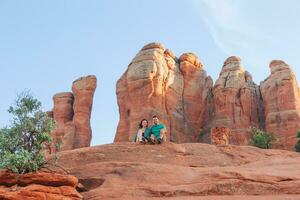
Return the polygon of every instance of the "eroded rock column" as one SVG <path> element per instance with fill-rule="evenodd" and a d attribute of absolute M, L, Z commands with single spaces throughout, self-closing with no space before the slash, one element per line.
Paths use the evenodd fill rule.
<path fill-rule="evenodd" d="M 73 112 L 74 95 L 70 92 L 62 92 L 64 93 L 59 93 L 55 95 L 54 94 L 53 100 L 54 104 L 53 111 L 53 117 L 56 122 L 56 126 L 58 127 L 51 132 L 54 142 L 54 143 L 58 143 L 61 144 L 61 150 L 68 150 L 73 149 L 73 144 L 75 133 L 75 126 L 73 122 L 72 123 L 74 113 Z M 53 147 L 51 151 L 55 151 L 55 147 Z"/>
<path fill-rule="evenodd" d="M 266 131 L 270 132 L 275 134 L 277 140 L 274 147 L 277 148 L 284 149 L 293 150 L 294 146 L 296 143 L 296 134 L 299 129 L 300 131 L 300 96 L 299 87 L 296 78 L 289 65 L 283 61 L 279 60 L 273 60 L 269 65 L 271 72 L 270 76 L 263 82 L 261 84 L 261 90 L 265 109 L 266 123 Z"/>
<path fill-rule="evenodd" d="M 246 145 L 249 144 L 252 132 L 252 127 L 256 127 L 263 128 L 263 113 L 261 105 L 261 95 L 258 87 L 252 80 L 251 74 L 245 71 L 241 63 L 241 59 L 235 56 L 231 56 L 225 61 L 219 77 L 214 86 L 213 92 L 214 112 L 212 127 L 226 127 L 232 129 L 231 133 L 230 142 L 234 144 Z"/>
<path fill-rule="evenodd" d="M 74 103 L 73 107 L 74 111 L 73 123 L 75 124 L 76 131 L 74 143 L 74 148 L 88 147 L 90 144 L 92 136 L 92 132 L 90 122 L 93 100 L 94 93 L 97 85 L 97 80 L 95 76 L 85 76 L 87 77 L 82 77 L 74 81 L 72 86 L 72 90 L 74 97 Z"/>
<path fill-rule="evenodd" d="M 54 106 L 52 112 L 49 112 L 49 115 L 53 117 L 56 122 L 57 127 L 51 132 L 54 142 L 61 144 L 60 151 L 90 146 L 92 136 L 92 132 L 90 124 L 90 120 L 93 101 L 93 97 L 97 84 L 97 80 L 95 76 L 85 76 L 87 77 L 82 77 L 73 82 L 72 88 L 73 92 L 64 92 L 56 94 L 53 98 Z M 56 151 L 54 145 L 51 149 L 52 152 Z"/>

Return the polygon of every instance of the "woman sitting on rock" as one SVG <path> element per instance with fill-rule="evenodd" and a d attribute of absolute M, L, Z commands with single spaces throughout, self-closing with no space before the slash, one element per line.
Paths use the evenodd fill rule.
<path fill-rule="evenodd" d="M 148 127 L 148 123 L 147 119 L 143 119 L 143 121 L 142 119 L 139 125 L 139 128 L 135 139 L 135 143 L 144 143 L 144 144 L 148 142 L 149 138 L 150 129 Z"/>

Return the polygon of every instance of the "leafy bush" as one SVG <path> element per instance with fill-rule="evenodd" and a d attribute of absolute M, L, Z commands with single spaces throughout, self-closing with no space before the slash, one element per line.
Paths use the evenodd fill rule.
<path fill-rule="evenodd" d="M 259 129 L 254 128 L 252 131 L 252 142 L 254 146 L 264 149 L 268 149 L 271 148 L 272 142 L 276 141 L 275 140 L 275 136 L 271 133 L 268 133 L 263 131 Z"/>
<path fill-rule="evenodd" d="M 299 138 L 300 140 L 300 131 L 298 131 L 297 134 L 297 138 Z"/>
<path fill-rule="evenodd" d="M 55 123 L 52 118 L 48 117 L 47 113 L 41 110 L 41 103 L 28 92 L 23 92 L 19 94 L 14 106 L 10 106 L 8 112 L 13 115 L 11 125 L 7 127 L 0 129 L 0 168 L 4 168 L 20 174 L 35 171 L 41 168 L 46 164 L 45 153 L 46 146 L 50 144 L 52 140 L 50 134 L 51 130 L 55 127 Z"/>
<path fill-rule="evenodd" d="M 297 136 L 298 140 L 295 146 L 295 148 L 296 152 L 300 152 L 300 131 L 298 131 Z"/>

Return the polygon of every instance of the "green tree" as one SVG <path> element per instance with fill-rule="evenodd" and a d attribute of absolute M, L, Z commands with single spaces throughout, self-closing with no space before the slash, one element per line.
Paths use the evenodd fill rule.
<path fill-rule="evenodd" d="M 298 140 L 295 146 L 295 148 L 296 152 L 300 152 L 300 130 L 299 132 L 298 130 L 297 135 Z"/>
<path fill-rule="evenodd" d="M 11 126 L 0 129 L 0 168 L 4 168 L 20 174 L 35 171 L 43 167 L 47 162 L 45 158 L 46 148 L 52 141 L 50 134 L 51 130 L 55 127 L 55 123 L 52 118 L 48 117 L 47 113 L 41 110 L 41 103 L 27 91 L 25 91 L 18 95 L 14 105 L 9 107 L 8 111 L 12 116 Z"/>
<path fill-rule="evenodd" d="M 252 133 L 252 144 L 257 147 L 264 149 L 268 149 L 271 148 L 272 142 L 274 142 L 276 140 L 274 135 L 272 133 L 268 133 L 256 128 L 253 128 Z"/>

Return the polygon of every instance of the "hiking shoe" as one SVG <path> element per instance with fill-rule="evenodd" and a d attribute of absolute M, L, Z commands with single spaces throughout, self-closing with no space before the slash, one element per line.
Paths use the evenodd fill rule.
<path fill-rule="evenodd" d="M 156 141 L 151 139 L 150 138 L 149 143 L 153 145 L 156 144 Z"/>
<path fill-rule="evenodd" d="M 161 144 L 162 143 L 162 139 L 160 138 L 158 138 L 157 141 L 158 144 Z"/>

